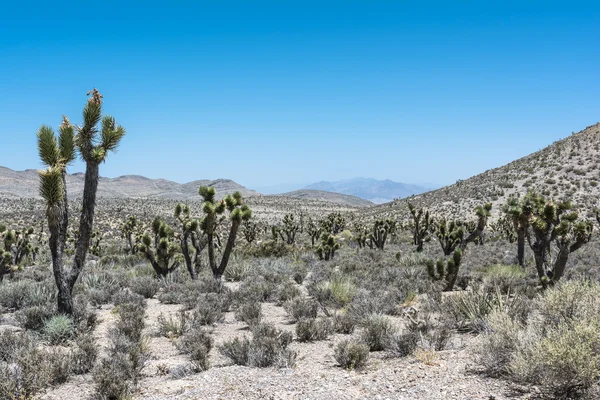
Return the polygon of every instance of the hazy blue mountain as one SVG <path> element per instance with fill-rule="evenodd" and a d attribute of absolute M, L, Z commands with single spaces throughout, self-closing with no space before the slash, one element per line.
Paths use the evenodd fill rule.
<path fill-rule="evenodd" d="M 332 182 L 327 182 L 323 181 L 306 186 L 305 189 L 326 191 L 350 195 L 364 199 L 379 204 L 391 201 L 396 198 L 404 198 L 409 196 L 426 192 L 436 188 L 429 185 L 422 185 L 401 183 L 392 181 L 388 179 L 384 180 L 378 180 L 371 178 L 355 178 L 353 179 L 343 180 Z"/>

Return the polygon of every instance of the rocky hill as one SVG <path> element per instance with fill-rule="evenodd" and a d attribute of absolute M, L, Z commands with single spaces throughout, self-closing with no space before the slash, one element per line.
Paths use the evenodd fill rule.
<path fill-rule="evenodd" d="M 533 190 L 558 200 L 568 199 L 580 206 L 583 214 L 600 205 L 599 197 L 600 193 L 600 122 L 554 143 L 543 149 L 501 167 L 489 170 L 470 178 L 440 189 L 410 197 L 408 200 L 419 206 L 427 207 L 435 214 L 448 215 L 460 218 L 471 216 L 474 206 L 491 201 L 494 205 L 493 214 L 497 215 L 508 196 Z M 404 219 L 408 214 L 408 209 L 404 200 L 380 205 L 367 210 L 362 215 L 366 217 L 393 216 Z"/>
<path fill-rule="evenodd" d="M 344 194 L 317 190 L 297 190 L 295 191 L 289 192 L 277 195 L 267 196 L 270 197 L 280 197 L 311 200 L 328 202 L 351 207 L 369 207 L 375 204 L 371 202 L 358 197 Z"/>
<path fill-rule="evenodd" d="M 199 180 L 183 184 L 163 179 L 152 179 L 136 175 L 127 175 L 114 178 L 100 178 L 98 193 L 98 198 L 150 198 L 184 200 L 198 199 L 197 189 L 202 185 L 215 187 L 219 197 L 239 191 L 246 197 L 261 195 L 257 192 L 248 189 L 231 180 L 224 179 L 212 180 Z M 15 198 L 39 198 L 38 189 L 38 173 L 34 170 L 16 171 L 0 166 L 0 196 Z M 76 173 L 67 176 L 67 185 L 70 198 L 82 196 L 84 181 L 84 174 Z"/>

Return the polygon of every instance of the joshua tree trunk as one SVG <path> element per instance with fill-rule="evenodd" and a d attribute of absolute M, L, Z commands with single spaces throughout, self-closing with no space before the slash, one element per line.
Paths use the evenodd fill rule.
<path fill-rule="evenodd" d="M 188 231 L 184 231 L 181 241 L 182 251 L 188 271 L 192 280 L 197 280 L 198 277 L 196 269 L 194 267 L 193 262 L 189 253 L 189 245 L 188 241 L 190 235 Z"/>
<path fill-rule="evenodd" d="M 518 264 L 522 267 L 524 267 L 525 241 L 525 229 L 521 228 L 517 228 L 517 258 Z"/>
<path fill-rule="evenodd" d="M 222 256 L 221 262 L 217 269 L 213 269 L 214 278 L 220 281 L 228 263 L 231 253 L 233 249 L 241 221 L 242 220 L 233 220 L 229 236 L 226 245 L 225 249 Z"/>

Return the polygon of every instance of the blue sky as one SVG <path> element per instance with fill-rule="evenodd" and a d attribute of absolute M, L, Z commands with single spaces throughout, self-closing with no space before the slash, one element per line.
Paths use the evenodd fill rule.
<path fill-rule="evenodd" d="M 87 2 L 2 2 L 0 14 L 0 165 L 19 170 L 40 167 L 35 146 L 35 133 L 41 124 L 59 125 L 64 113 L 75 123 L 80 122 L 86 91 L 96 86 L 105 96 L 105 111 L 128 129 L 119 151 L 100 167 L 102 176 L 137 174 L 183 182 L 199 179 L 231 178 L 249 187 L 263 187 L 283 183 L 305 183 L 363 176 L 412 183 L 451 183 L 524 156 L 600 120 L 600 5 L 594 2 L 514 1 L 471 1 L 449 2 L 417 1 L 210 1 L 137 2 L 117 1 Z M 83 170 L 78 163 L 70 171 Z"/>

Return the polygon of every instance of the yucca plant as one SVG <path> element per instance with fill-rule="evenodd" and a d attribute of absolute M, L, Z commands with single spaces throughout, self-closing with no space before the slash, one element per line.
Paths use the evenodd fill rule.
<path fill-rule="evenodd" d="M 244 202 L 240 192 L 235 192 L 220 201 L 215 200 L 216 192 L 213 187 L 201 186 L 198 191 L 199 195 L 203 198 L 203 209 L 205 216 L 200 225 L 201 229 L 206 233 L 207 237 L 208 253 L 209 263 L 215 280 L 220 281 L 224 273 L 234 246 L 237 234 L 241 223 L 250 219 L 252 214 L 251 210 Z M 225 211 L 229 211 L 229 217 L 231 224 L 229 235 L 219 263 L 217 263 L 215 251 L 216 231 L 219 224 L 223 219 Z"/>
<path fill-rule="evenodd" d="M 42 126 L 37 133 L 38 148 L 40 159 L 47 168 L 39 172 L 40 180 L 40 193 L 46 203 L 46 215 L 50 232 L 49 245 L 51 251 L 53 271 L 58 291 L 58 312 L 71 315 L 73 310 L 72 290 L 85 264 L 93 229 L 94 215 L 99 177 L 99 165 L 106 160 L 109 153 L 116 150 L 125 133 L 125 129 L 116 123 L 112 116 L 102 116 L 102 96 L 95 88 L 87 94 L 90 96 L 83 110 L 83 126 L 73 126 L 65 115 L 57 137 L 50 126 Z M 86 166 L 80 221 L 72 268 L 66 268 L 64 258 L 69 218 L 66 179 L 67 167 L 75 158 L 78 152 Z M 101 128 L 97 128 L 100 122 Z"/>

